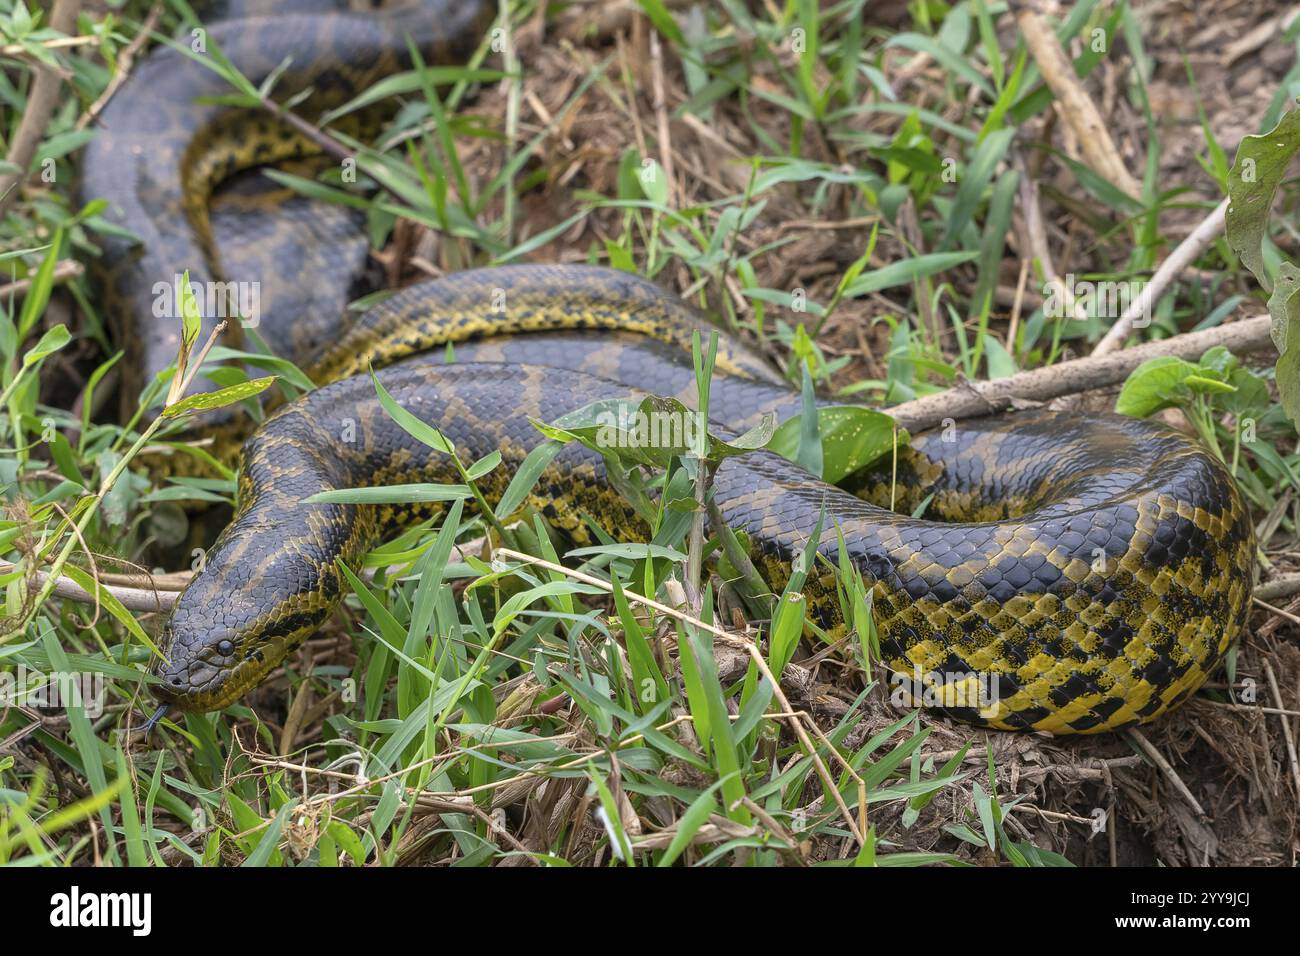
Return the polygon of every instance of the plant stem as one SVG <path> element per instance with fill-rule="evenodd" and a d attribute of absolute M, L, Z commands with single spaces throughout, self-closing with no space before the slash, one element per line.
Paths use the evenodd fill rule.
<path fill-rule="evenodd" d="M 692 614 L 698 617 L 703 605 L 703 593 L 699 584 L 702 570 L 702 559 L 704 544 L 704 530 L 707 511 L 706 503 L 715 468 L 713 464 L 702 458 L 695 459 L 697 471 L 695 482 L 695 508 L 688 543 L 686 572 L 684 584 Z"/>

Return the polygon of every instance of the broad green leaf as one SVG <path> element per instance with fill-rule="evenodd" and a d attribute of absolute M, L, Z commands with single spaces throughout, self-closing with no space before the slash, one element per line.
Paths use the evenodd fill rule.
<path fill-rule="evenodd" d="M 1237 387 L 1225 379 L 1224 373 L 1204 363 L 1194 364 L 1173 356 L 1161 356 L 1147 360 L 1132 372 L 1121 390 L 1116 403 L 1116 412 L 1135 417 L 1145 417 L 1160 409 L 1176 405 L 1197 393 L 1229 394 L 1237 391 Z"/>
<path fill-rule="evenodd" d="M 822 479 L 833 484 L 871 464 L 892 450 L 894 442 L 894 421 L 883 412 L 856 406 L 828 406 L 817 409 L 818 428 L 822 445 Z M 794 416 L 780 425 L 766 446 L 769 450 L 796 463 L 802 416 Z M 909 440 L 908 432 L 900 429 L 897 440 L 902 444 Z"/>
<path fill-rule="evenodd" d="M 1274 283 L 1270 284 L 1264 253 L 1270 211 L 1274 195 L 1300 145 L 1300 111 L 1293 111 L 1283 116 L 1275 128 L 1266 134 L 1243 137 L 1229 175 L 1229 205 L 1226 218 L 1226 231 L 1229 244 L 1266 290 L 1272 285 L 1268 306 L 1271 319 L 1271 335 L 1279 353 L 1276 376 L 1282 407 L 1293 422 L 1300 421 L 1300 334 L 1291 334 L 1300 322 L 1300 302 L 1296 299 L 1300 286 L 1300 269 L 1285 260 L 1279 265 Z"/>
<path fill-rule="evenodd" d="M 61 323 L 46 331 L 36 345 L 24 354 L 22 362 L 24 368 L 32 366 L 44 358 L 66 346 L 71 339 L 71 335 L 65 326 Z"/>
<path fill-rule="evenodd" d="M 1160 356 L 1145 361 L 1129 375 L 1116 401 L 1115 412 L 1139 418 L 1146 417 L 1159 410 L 1176 404 L 1180 387 L 1187 378 L 1199 371 L 1198 366 L 1174 356 Z"/>

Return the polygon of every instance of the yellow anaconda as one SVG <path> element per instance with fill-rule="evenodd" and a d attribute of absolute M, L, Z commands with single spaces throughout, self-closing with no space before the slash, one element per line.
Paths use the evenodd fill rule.
<path fill-rule="evenodd" d="M 82 196 L 109 200 L 105 218 L 125 231 L 104 234 L 95 271 L 103 304 L 126 350 L 123 397 L 128 408 L 140 388 L 176 361 L 180 338 L 178 287 L 187 270 L 204 314 L 203 341 L 220 318 L 240 316 L 227 334 L 229 346 L 245 345 L 248 329 L 263 337 L 277 354 L 302 362 L 334 341 L 347 303 L 367 287 L 365 216 L 348 207 L 287 194 L 260 174 L 260 167 L 288 160 L 308 161 L 320 148 L 309 138 L 260 111 L 222 105 L 233 89 L 216 67 L 221 55 L 256 88 L 270 87 L 275 100 L 293 103 L 294 111 L 313 120 L 344 105 L 388 76 L 411 67 L 413 48 L 429 64 L 462 63 L 478 45 L 497 4 L 481 0 L 410 0 L 379 12 L 351 12 L 348 0 L 226 0 L 214 14 L 224 18 L 184 38 L 188 51 L 162 46 L 137 65 L 106 107 L 82 163 Z M 393 113 L 392 97 L 343 115 L 330 125 L 344 134 L 368 140 Z"/>
<path fill-rule="evenodd" d="M 871 586 L 882 657 L 893 671 L 945 689 L 933 703 L 966 720 L 999 728 L 1083 734 L 1156 718 L 1200 687 L 1242 629 L 1249 602 L 1254 541 L 1247 511 L 1228 471 L 1193 440 L 1165 426 L 1111 415 L 1032 413 L 962 423 L 955 429 L 919 436 L 900 461 L 898 495 L 907 510 L 930 498 L 925 520 L 879 508 L 880 482 L 860 478 L 854 493 L 825 484 L 766 451 L 729 460 L 716 472 L 715 499 L 725 522 L 748 533 L 756 566 L 778 588 L 824 513 L 822 552 L 835 561 L 839 529 L 855 566 Z M 395 530 L 439 513 L 442 503 L 372 506 L 303 503 L 322 490 L 399 483 L 460 481 L 448 458 L 415 441 L 383 412 L 364 367 L 371 362 L 396 402 L 445 433 L 467 462 L 499 450 L 503 463 L 480 481 L 485 498 L 494 505 L 525 455 L 543 439 L 527 418 L 551 420 L 598 399 L 657 394 L 692 399 L 695 378 L 684 345 L 702 321 L 685 304 L 648 281 L 601 267 L 537 265 L 473 270 L 408 288 L 368 312 L 351 329 L 329 334 L 304 363 L 325 385 L 273 414 L 242 449 L 238 511 L 164 625 L 157 692 L 169 705 L 198 710 L 225 707 L 259 683 L 340 604 L 346 590 L 339 569 Z M 212 244 L 202 215 L 160 225 L 139 192 L 165 192 L 194 210 L 184 175 L 172 169 L 120 196 L 121 184 L 102 183 L 124 222 L 145 239 L 145 251 L 108 250 L 108 275 L 130 276 L 114 288 L 130 301 L 153 270 L 163 282 L 190 249 Z M 623 540 L 645 535 L 629 504 L 607 484 L 601 456 L 569 445 L 546 467 L 527 504 L 582 542 L 584 513 Z M 744 429 L 768 410 L 787 417 L 800 404 L 759 357 L 728 341 L 712 391 L 710 414 L 722 429 Z M 186 169 L 221 167 L 200 153 L 221 141 L 216 132 L 185 127 L 168 148 Z M 808 583 L 809 608 L 827 628 L 841 628 L 832 578 L 814 573 Z M 333 37 L 304 68 L 309 76 L 349 77 L 338 53 L 345 26 L 313 27 Z M 271 62 L 289 40 L 280 34 L 270 55 L 242 50 L 234 31 L 225 37 L 229 57 Z M 131 156 L 129 136 L 110 126 L 101 156 Z M 462 31 L 481 21 L 475 4 L 461 4 Z M 974 682 L 979 697 L 954 698 L 951 691 Z M 457 341 L 453 365 L 437 346 Z M 460 36 L 436 38 L 447 49 L 464 45 Z M 295 276 L 303 287 L 315 282 L 315 273 Z"/>

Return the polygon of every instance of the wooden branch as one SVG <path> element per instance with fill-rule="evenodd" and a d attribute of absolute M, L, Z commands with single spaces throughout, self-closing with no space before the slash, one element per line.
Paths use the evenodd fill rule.
<path fill-rule="evenodd" d="M 1085 163 L 1093 170 L 1132 198 L 1139 199 L 1142 191 L 1122 160 L 1096 107 L 1077 79 L 1072 61 L 1063 49 L 1050 25 L 1027 0 L 1014 14 L 1028 48 L 1059 104 L 1059 113 L 1078 139 Z"/>
<path fill-rule="evenodd" d="M 935 426 L 945 419 L 967 418 L 1003 410 L 1017 399 L 1041 401 L 1120 383 L 1141 363 L 1153 357 L 1171 355 L 1191 360 L 1197 359 L 1211 347 L 1222 346 L 1239 353 L 1272 349 L 1269 317 L 1258 317 L 1198 332 L 1184 334 L 1099 356 L 1077 359 L 991 381 L 965 384 L 885 410 L 903 427 L 914 432 Z"/>
<path fill-rule="evenodd" d="M 169 609 L 179 596 L 180 591 L 158 590 L 150 588 L 129 587 L 106 584 L 101 577 L 100 588 L 116 598 L 128 610 L 142 612 L 157 612 Z M 87 591 L 70 577 L 60 576 L 54 586 L 52 595 L 81 603 L 96 604 L 95 596 Z M 48 578 L 47 572 L 38 570 L 33 573 L 34 582 L 37 588 L 43 587 Z M 0 572 L 7 573 L 14 570 L 15 566 L 8 562 L 0 561 Z"/>
<path fill-rule="evenodd" d="M 1274 601 L 1280 598 L 1289 597 L 1300 592 L 1300 572 L 1280 575 L 1257 586 L 1254 590 L 1254 597 L 1262 601 Z"/>
<path fill-rule="evenodd" d="M 0 220 L 5 217 L 17 198 L 20 184 L 26 177 L 43 139 L 50 119 L 57 105 L 62 79 L 57 69 L 41 64 L 34 67 L 34 74 L 25 109 L 11 144 L 7 161 L 17 167 L 18 172 L 0 176 Z M 81 0 L 55 0 L 48 26 L 57 32 L 69 34 L 74 31 Z"/>
<path fill-rule="evenodd" d="M 1229 200 L 1225 198 L 1167 257 L 1115 324 L 1102 338 L 1092 352 L 1094 357 L 1119 349 L 1133 329 L 1138 317 L 1150 317 L 1158 300 L 1167 288 L 1224 230 Z"/>
<path fill-rule="evenodd" d="M 85 272 L 82 264 L 74 260 L 61 260 L 55 263 L 52 275 L 53 284 L 58 285 L 80 276 Z M 29 277 L 0 285 L 0 304 L 8 303 L 10 296 L 18 297 L 25 296 L 31 286 L 32 281 Z"/>

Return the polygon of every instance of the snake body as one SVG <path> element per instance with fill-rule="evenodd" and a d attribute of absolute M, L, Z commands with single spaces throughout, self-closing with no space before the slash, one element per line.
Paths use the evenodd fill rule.
<path fill-rule="evenodd" d="M 255 88 L 273 81 L 273 95 L 312 120 L 341 107 L 385 77 L 410 68 L 412 48 L 429 64 L 461 63 L 473 52 L 496 5 L 485 0 L 412 0 L 379 13 L 349 11 L 347 0 L 234 0 L 217 11 L 222 18 L 182 41 L 188 49 L 161 47 L 139 64 L 104 110 L 82 160 L 82 195 L 109 200 L 104 217 L 123 232 L 104 233 L 94 270 L 103 305 L 126 350 L 123 394 L 127 408 L 144 385 L 175 362 L 180 342 L 179 304 L 162 298 L 186 271 L 195 287 L 204 290 L 202 343 L 221 318 L 244 317 L 228 327 L 226 345 L 246 346 L 248 328 L 263 336 L 276 353 L 301 363 L 334 340 L 344 309 L 363 278 L 367 241 L 353 210 L 327 202 L 287 196 L 257 171 L 287 160 L 309 161 L 320 149 L 311 139 L 258 109 L 229 107 L 213 99 L 231 96 L 231 84 L 212 66 L 222 56 Z M 350 112 L 331 124 L 345 134 L 366 140 L 392 113 L 383 104 Z M 256 314 L 248 314 L 254 298 L 241 293 L 256 289 Z"/>
<path fill-rule="evenodd" d="M 980 420 L 916 437 L 900 457 L 896 476 L 860 475 L 849 490 L 829 486 L 768 451 L 727 460 L 715 474 L 714 495 L 724 522 L 749 534 L 754 564 L 775 590 L 788 580 L 790 562 L 822 526 L 818 552 L 836 565 L 841 533 L 848 558 L 870 588 L 881 656 L 890 669 L 937 693 L 926 702 L 974 723 L 1001 728 L 1089 734 L 1151 720 L 1178 704 L 1202 684 L 1243 628 L 1252 583 L 1253 527 L 1227 468 L 1188 437 L 1163 425 L 1110 415 L 1080 417 L 1037 411 Z M 382 409 L 366 365 L 401 406 L 442 431 L 466 463 L 500 451 L 502 463 L 478 482 L 493 506 L 527 453 L 544 439 L 527 419 L 553 420 L 595 400 L 656 394 L 692 401 L 696 382 L 686 346 L 705 322 L 680 300 L 645 280 L 600 267 L 538 265 L 473 270 L 408 288 L 320 338 L 298 359 L 323 386 L 272 414 L 242 448 L 237 512 L 163 626 L 156 692 L 169 705 L 201 711 L 227 706 L 261 682 L 335 610 L 348 590 L 342 572 L 384 536 L 444 512 L 443 501 L 380 506 L 305 502 L 333 489 L 415 482 L 456 483 L 461 479 L 448 457 L 415 440 Z M 264 127 L 237 127 L 222 114 L 198 131 L 190 124 L 163 128 L 175 202 L 188 211 L 179 238 L 159 224 L 147 199 L 157 184 L 99 182 L 121 219 L 146 245 L 107 249 L 107 273 L 129 277 L 116 289 L 140 316 L 140 281 L 216 241 L 186 183 L 220 177 L 178 175 L 177 169 L 221 170 L 202 150 L 222 151 L 220 130 L 243 133 L 254 156 Z M 525 503 L 580 544 L 588 539 L 587 515 L 620 540 L 643 538 L 648 530 L 607 479 L 603 457 L 570 444 L 550 462 Z M 801 404 L 758 354 L 725 339 L 709 411 L 720 431 L 747 429 L 763 414 L 794 415 Z M 834 635 L 844 630 L 834 576 L 818 564 L 805 582 L 809 611 Z M 307 73 L 335 76 L 354 94 L 336 46 L 320 45 Z M 446 53 L 483 13 L 464 4 L 462 26 L 437 38 Z M 881 508 L 893 498 L 906 513 L 928 503 L 923 519 Z M 104 156 L 124 150 L 111 126 Z M 217 275 L 217 249 L 207 248 L 202 261 Z M 451 365 L 439 346 L 457 342 Z M 163 323 L 140 333 L 162 339 Z M 239 53 L 237 30 L 225 42 Z"/>

